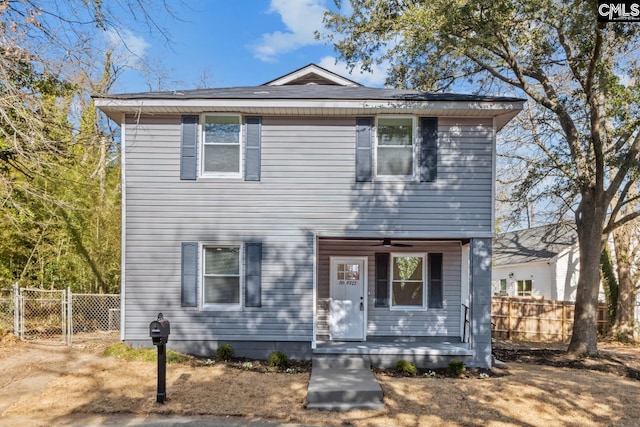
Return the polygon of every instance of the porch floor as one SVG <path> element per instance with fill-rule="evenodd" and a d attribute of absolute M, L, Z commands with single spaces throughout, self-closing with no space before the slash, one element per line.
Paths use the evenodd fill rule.
<path fill-rule="evenodd" d="M 439 339 L 435 338 L 418 341 L 376 341 L 372 339 L 368 341 L 317 341 L 316 347 L 313 351 L 314 354 L 375 355 L 385 356 L 472 356 L 473 352 L 469 347 L 468 343 L 459 342 L 454 339 Z"/>

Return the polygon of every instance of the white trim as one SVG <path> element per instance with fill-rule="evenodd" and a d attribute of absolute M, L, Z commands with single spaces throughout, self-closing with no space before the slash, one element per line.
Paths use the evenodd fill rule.
<path fill-rule="evenodd" d="M 428 291 L 427 265 L 428 261 L 427 252 L 390 252 L 389 281 L 389 307 L 390 311 L 426 311 L 428 307 L 427 295 Z M 423 259 L 422 272 L 422 306 L 411 306 L 393 305 L 393 283 L 394 279 L 393 274 L 393 259 L 397 257 L 420 257 Z M 444 291 L 444 279 L 443 281 L 443 293 Z M 438 308 L 434 310 L 442 310 L 442 308 Z M 444 294 L 443 296 L 443 302 L 444 300 Z"/>
<path fill-rule="evenodd" d="M 362 295 L 361 299 L 364 306 L 362 327 L 361 334 L 361 341 L 366 341 L 368 326 L 368 256 L 350 256 L 329 256 L 329 268 L 330 280 L 329 284 L 330 300 L 332 295 L 333 283 L 334 278 L 333 276 L 335 271 L 333 269 L 334 261 L 344 260 L 349 261 L 355 260 L 359 262 L 363 262 L 363 276 Z M 331 323 L 331 308 L 329 308 L 329 323 Z M 330 328 L 329 333 L 330 340 L 333 340 Z M 342 338 L 338 338 L 338 340 L 349 340 Z M 357 341 L 358 339 L 351 339 Z"/>
<path fill-rule="evenodd" d="M 512 282 L 510 282 L 515 284 L 515 285 L 514 289 L 516 298 L 517 297 L 530 297 L 535 295 L 533 295 L 534 287 L 534 281 L 533 277 L 528 279 L 520 279 L 512 280 Z M 531 283 L 530 291 L 526 294 L 520 295 L 519 293 L 518 282 L 523 282 L 525 285 L 527 281 Z"/>
<path fill-rule="evenodd" d="M 322 78 L 342 86 L 360 86 L 355 82 L 350 80 L 316 66 L 314 63 L 298 70 L 276 79 L 268 83 L 268 86 L 278 86 L 285 85 L 293 81 L 308 75 L 314 74 Z"/>
<path fill-rule="evenodd" d="M 126 183 L 126 114 L 122 113 L 120 125 L 121 131 L 120 151 L 121 183 L 121 246 L 120 301 L 120 340 L 125 341 L 126 317 L 126 255 L 126 218 L 127 220 L 126 211 L 126 192 L 127 188 Z"/>
<path fill-rule="evenodd" d="M 465 330 L 465 314 L 463 305 L 467 306 L 470 311 L 470 296 L 469 292 L 470 288 L 470 243 L 465 245 L 461 245 L 461 307 L 460 305 L 461 314 L 460 325 L 461 339 L 463 343 L 465 341 L 466 337 L 462 335 Z M 467 333 L 470 337 L 471 332 L 469 328 L 467 328 Z M 469 310 L 469 319 L 471 315 Z"/>
<path fill-rule="evenodd" d="M 209 113 L 205 112 L 200 115 L 199 126 L 199 136 L 200 140 L 198 144 L 198 148 L 200 151 L 199 169 L 200 173 L 197 175 L 202 178 L 240 179 L 243 178 L 243 163 L 245 141 L 244 140 L 246 133 L 244 129 L 243 116 L 237 113 L 219 113 L 221 112 Z M 237 144 L 207 144 L 205 140 L 205 130 L 206 118 L 211 116 L 226 117 L 234 117 L 238 118 L 239 130 L 238 140 L 239 160 L 238 166 L 239 166 L 238 172 L 225 172 L 205 171 L 205 145 L 222 146 L 234 146 Z"/>
<path fill-rule="evenodd" d="M 414 115 L 388 115 L 384 114 L 376 116 L 373 130 L 374 134 L 373 155 L 373 177 L 374 181 L 398 181 L 413 182 L 417 181 L 419 177 L 418 170 L 418 137 L 419 131 L 417 123 L 417 117 Z M 378 175 L 377 169 L 378 163 L 378 139 L 379 135 L 378 128 L 379 119 L 411 119 L 412 139 L 412 175 Z"/>
<path fill-rule="evenodd" d="M 95 105 L 116 122 L 120 113 L 177 115 L 184 114 L 199 114 L 210 111 L 242 113 L 249 115 L 267 115 L 290 114 L 293 110 L 298 115 L 317 115 L 326 112 L 333 115 L 362 116 L 369 116 L 377 114 L 392 114 L 400 112 L 424 116 L 455 117 L 496 117 L 497 128 L 500 129 L 522 110 L 524 101 L 500 102 L 478 101 L 422 101 L 370 100 L 334 100 L 230 99 L 121 99 L 98 98 L 94 99 Z"/>
<path fill-rule="evenodd" d="M 485 233 L 471 232 L 461 232 L 449 231 L 443 232 L 437 231 L 424 233 L 408 232 L 395 232 L 389 233 L 348 231 L 340 230 L 326 230 L 316 232 L 319 238 L 347 239 L 380 240 L 383 238 L 390 238 L 394 240 L 404 239 L 413 240 L 439 240 L 444 242 L 452 240 L 482 238 L 493 238 L 490 232 Z"/>
<path fill-rule="evenodd" d="M 539 260 L 527 262 L 508 264 L 498 264 L 500 265 L 494 264 L 492 266 L 492 270 L 499 270 L 513 268 L 521 267 L 525 266 L 525 267 L 541 265 L 539 266 L 546 266 L 552 264 L 557 264 L 557 259 L 554 257 L 549 259 L 543 260 Z"/>
<path fill-rule="evenodd" d="M 497 133 L 496 128 L 496 121 L 495 116 L 492 120 L 492 169 L 491 202 L 491 230 L 495 237 L 496 211 L 496 183 L 497 153 L 497 141 L 496 137 Z"/>
<path fill-rule="evenodd" d="M 201 311 L 242 311 L 244 306 L 244 284 L 245 280 L 244 261 L 244 243 L 232 243 L 210 242 L 201 242 L 199 246 L 200 269 L 198 278 L 201 285 L 199 295 L 199 306 Z M 218 304 L 205 304 L 204 300 L 205 298 L 205 275 L 205 252 L 207 248 L 236 248 L 237 246 L 239 253 L 239 296 L 238 303 Z"/>
<path fill-rule="evenodd" d="M 311 344 L 312 350 L 316 349 L 317 345 L 316 337 L 317 333 L 317 299 L 318 285 L 317 281 L 318 269 L 318 262 L 317 258 L 318 254 L 318 238 L 316 233 L 312 232 L 313 241 L 312 248 L 312 272 L 313 270 L 312 285 L 313 292 L 312 296 L 313 310 L 312 335 L 312 342 Z"/>

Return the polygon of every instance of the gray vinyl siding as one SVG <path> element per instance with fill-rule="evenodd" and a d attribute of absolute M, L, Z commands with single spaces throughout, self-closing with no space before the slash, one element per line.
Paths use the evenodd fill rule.
<path fill-rule="evenodd" d="M 491 234 L 492 182 L 492 121 L 486 120 L 439 118 L 438 176 L 436 182 L 355 182 L 355 117 L 262 117 L 260 180 L 199 178 L 194 181 L 180 181 L 180 116 L 129 116 L 125 125 L 126 223 L 126 284 L 125 311 L 127 340 L 148 340 L 148 324 L 161 311 L 171 322 L 171 340 L 229 340 L 248 339 L 293 341 L 311 341 L 313 331 L 313 232 L 340 235 L 380 235 L 442 238 L 477 235 L 486 236 Z M 203 242 L 217 244 L 252 242 L 262 243 L 263 256 L 261 292 L 261 307 L 219 312 L 180 307 L 181 242 Z M 456 304 L 454 265 L 459 264 L 459 254 L 452 247 L 445 252 L 445 301 L 452 301 L 444 324 L 428 331 L 438 335 L 455 335 L 459 333 L 459 296 Z M 397 312 L 377 312 L 371 299 L 370 314 L 386 333 L 400 334 L 397 321 L 401 318 L 412 332 L 423 333 L 429 319 L 414 320 Z M 374 267 L 372 257 L 368 269 Z"/>
<path fill-rule="evenodd" d="M 492 252 L 491 239 L 474 239 L 471 241 L 470 274 L 471 306 L 470 308 L 471 346 L 474 351 L 473 362 L 474 366 L 490 369 L 492 365 L 491 318 L 491 277 L 492 265 L 491 258 Z"/>
<path fill-rule="evenodd" d="M 459 242 L 414 242 L 411 247 L 386 248 L 374 245 L 378 242 L 338 241 L 320 240 L 318 262 L 318 296 L 317 305 L 319 321 L 317 328 L 317 336 L 324 340 L 329 335 L 328 320 L 328 312 L 330 292 L 330 256 L 363 256 L 368 258 L 367 285 L 367 335 L 368 339 L 378 337 L 431 337 L 435 336 L 460 337 L 461 293 L 461 246 Z M 375 252 L 406 253 L 443 253 L 443 308 L 428 308 L 421 310 L 398 310 L 387 307 L 375 307 Z"/>

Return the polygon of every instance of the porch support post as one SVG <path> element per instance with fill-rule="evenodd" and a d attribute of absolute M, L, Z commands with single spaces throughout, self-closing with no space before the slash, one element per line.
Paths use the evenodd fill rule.
<path fill-rule="evenodd" d="M 472 363 L 476 367 L 491 368 L 491 353 L 492 349 L 491 340 L 491 253 L 491 238 L 471 239 L 470 269 L 471 275 L 470 279 L 471 295 L 470 320 L 470 346 L 473 351 Z"/>
<path fill-rule="evenodd" d="M 318 262 L 318 237 L 316 232 L 312 232 L 312 240 L 313 238 L 312 247 L 313 273 L 313 280 L 312 278 L 313 288 L 313 308 L 312 313 L 313 317 L 312 326 L 312 339 L 311 346 L 312 350 L 315 350 L 317 345 L 316 341 L 317 331 L 317 296 L 318 288 L 317 290 Z"/>

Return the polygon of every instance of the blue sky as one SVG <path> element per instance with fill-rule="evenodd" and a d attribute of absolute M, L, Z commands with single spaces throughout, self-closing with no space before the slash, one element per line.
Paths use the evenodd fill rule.
<path fill-rule="evenodd" d="M 383 86 L 385 73 L 382 67 L 376 69 L 374 73 L 361 73 L 357 71 L 350 75 L 344 63 L 336 63 L 336 54 L 332 47 L 314 39 L 314 30 L 324 30 L 322 23 L 323 12 L 329 8 L 336 9 L 333 0 L 184 0 L 185 6 L 176 11 L 178 19 L 161 18 L 161 24 L 167 27 L 171 42 L 169 46 L 160 36 L 151 34 L 138 24 L 134 28 L 123 26 L 117 29 L 120 37 L 111 37 L 111 44 L 116 47 L 119 62 L 128 65 L 112 92 L 138 92 L 153 89 L 186 89 L 204 85 L 208 87 L 250 86 L 264 83 L 310 63 L 315 63 L 337 73 L 368 86 Z M 179 3 L 168 0 L 170 4 L 178 7 Z M 151 67 L 153 72 L 145 72 L 144 68 Z"/>

